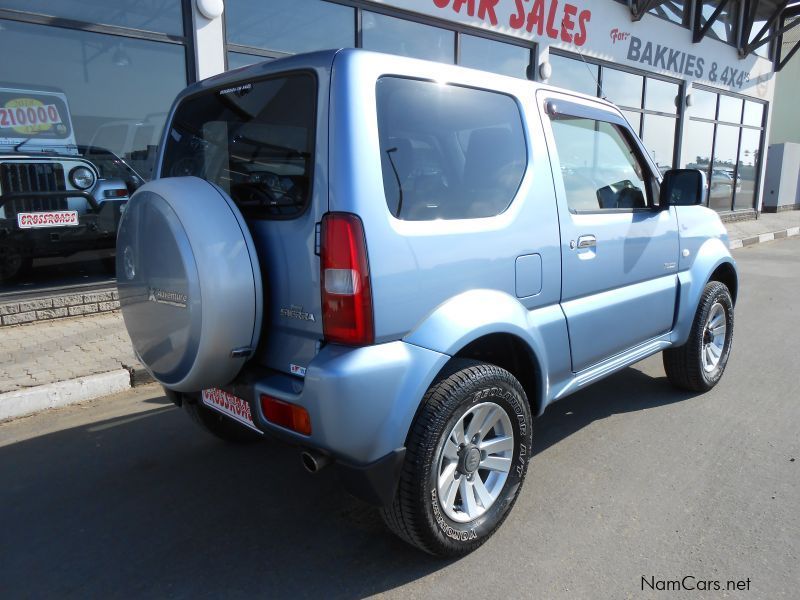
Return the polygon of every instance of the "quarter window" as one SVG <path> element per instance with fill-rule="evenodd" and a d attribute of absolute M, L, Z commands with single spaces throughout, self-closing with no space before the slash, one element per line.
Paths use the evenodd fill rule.
<path fill-rule="evenodd" d="M 566 116 L 561 116 L 552 120 L 552 129 L 561 169 L 568 207 L 572 212 L 601 210 L 646 208 L 652 203 L 648 200 L 649 190 L 647 171 L 617 125 L 603 121 Z"/>
<path fill-rule="evenodd" d="M 381 163 L 387 205 L 393 216 L 405 220 L 462 219 L 494 216 L 506 210 L 519 188 L 527 163 L 527 153 L 520 112 L 514 99 L 500 93 L 432 82 L 385 76 L 377 82 L 377 105 Z"/>

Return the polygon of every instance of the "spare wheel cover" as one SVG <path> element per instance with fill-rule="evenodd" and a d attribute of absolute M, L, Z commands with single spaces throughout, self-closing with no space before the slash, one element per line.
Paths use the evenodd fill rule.
<path fill-rule="evenodd" d="M 116 268 L 121 310 L 137 356 L 154 378 L 171 390 L 189 392 L 227 384 L 236 376 L 258 343 L 263 312 L 263 292 L 260 266 L 250 232 L 242 215 L 230 197 L 216 185 L 195 177 L 177 177 L 151 181 L 140 188 L 127 204 L 118 230 Z"/>

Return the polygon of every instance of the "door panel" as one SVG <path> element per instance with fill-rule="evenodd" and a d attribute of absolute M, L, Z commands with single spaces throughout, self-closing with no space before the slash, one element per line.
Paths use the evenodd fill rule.
<path fill-rule="evenodd" d="M 570 338 L 573 371 L 580 371 L 604 359 L 669 331 L 672 325 L 677 292 L 678 234 L 674 209 L 660 210 L 655 205 L 657 181 L 641 147 L 620 116 L 606 107 L 587 101 L 571 114 L 570 103 L 559 100 L 559 114 L 544 117 L 550 125 L 547 135 L 555 177 L 561 230 L 562 264 L 562 307 L 566 315 Z"/>

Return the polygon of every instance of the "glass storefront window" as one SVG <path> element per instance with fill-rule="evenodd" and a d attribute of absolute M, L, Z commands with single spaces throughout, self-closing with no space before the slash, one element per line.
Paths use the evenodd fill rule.
<path fill-rule="evenodd" d="M 764 104 L 749 101 L 745 101 L 743 124 L 758 127 L 762 126 Z"/>
<path fill-rule="evenodd" d="M 598 67 L 593 64 L 552 54 L 548 58 L 552 68 L 552 74 L 547 83 L 552 85 L 595 96 L 597 95 Z"/>
<path fill-rule="evenodd" d="M 6 202 L 0 210 L 0 230 L 12 222 L 11 233 L 0 240 L 0 291 L 110 281 L 114 271 L 113 262 L 116 228 L 124 202 L 143 181 L 150 178 L 167 113 L 176 94 L 187 85 L 185 44 L 161 42 L 2 19 L 0 23 L 0 56 L 14 58 L 0 62 L 0 86 L 3 90 L 3 108 L 26 105 L 41 121 L 35 126 L 5 127 L 0 134 L 0 182 L 4 192 L 30 193 L 39 200 L 34 206 L 27 197 Z M 101 181 L 86 188 L 96 206 L 84 196 L 36 196 L 40 192 L 78 191 L 77 184 L 67 175 L 84 159 L 94 166 Z M 68 213 L 75 222 L 58 230 L 16 227 L 19 215 L 31 211 Z M 45 176 L 32 183 L 31 172 Z"/>
<path fill-rule="evenodd" d="M 641 135 L 641 121 L 642 117 L 641 113 L 630 111 L 622 110 L 622 112 L 634 130 L 638 134 L 636 135 Z"/>
<path fill-rule="evenodd" d="M 701 118 L 712 119 L 716 119 L 717 94 L 699 89 L 694 89 L 691 91 L 692 105 L 689 109 L 691 116 Z"/>
<path fill-rule="evenodd" d="M 679 87 L 677 84 L 652 78 L 647 78 L 646 84 L 645 103 L 645 109 L 674 114 L 677 112 L 676 99 L 679 93 Z"/>
<path fill-rule="evenodd" d="M 644 78 L 642 76 L 611 68 L 604 68 L 602 74 L 602 89 L 605 97 L 619 106 L 623 106 L 640 108 L 642 103 L 642 94 Z"/>
<path fill-rule="evenodd" d="M 681 168 L 691 168 L 703 170 L 707 174 L 711 160 L 713 137 L 714 139 L 714 124 L 700 121 L 690 121 L 684 130 L 681 153 Z"/>
<path fill-rule="evenodd" d="M 73 20 L 180 35 L 184 35 L 182 17 L 182 0 L 140 0 L 121 3 L 105 0 L 0 0 L 0 8 L 24 11 Z"/>
<path fill-rule="evenodd" d="M 734 176 L 734 170 L 736 165 L 740 128 L 726 125 L 717 125 L 713 164 L 709 182 L 709 207 L 716 210 L 727 211 L 731 210 L 734 190 L 736 186 Z"/>
<path fill-rule="evenodd" d="M 650 155 L 662 173 L 673 167 L 673 160 L 675 137 L 675 128 L 677 119 L 653 114 L 645 114 L 643 126 L 643 142 Z"/>
<path fill-rule="evenodd" d="M 741 122 L 742 112 L 742 99 L 720 94 L 719 101 L 719 109 L 718 120 L 739 124 Z"/>
<path fill-rule="evenodd" d="M 227 54 L 228 69 L 231 70 L 265 61 L 269 61 L 274 59 L 266 57 L 242 53 L 230 51 L 228 51 Z"/>
<path fill-rule="evenodd" d="M 460 63 L 464 66 L 516 77 L 526 79 L 531 56 L 531 50 L 524 47 L 470 35 L 462 34 L 460 40 Z"/>
<path fill-rule="evenodd" d="M 734 209 L 748 209 L 754 206 L 756 191 L 755 186 L 760 162 L 759 152 L 761 137 L 761 131 L 752 129 L 742 129 L 741 146 L 739 154 L 737 186 Z"/>
<path fill-rule="evenodd" d="M 364 49 L 452 64 L 454 60 L 455 44 L 455 32 L 377 13 L 362 11 L 362 41 Z"/>
<path fill-rule="evenodd" d="M 225 5 L 225 24 L 228 43 L 279 51 L 289 53 L 298 53 L 331 48 L 352 47 L 355 43 L 355 14 L 353 8 L 319 0 L 226 0 Z"/>

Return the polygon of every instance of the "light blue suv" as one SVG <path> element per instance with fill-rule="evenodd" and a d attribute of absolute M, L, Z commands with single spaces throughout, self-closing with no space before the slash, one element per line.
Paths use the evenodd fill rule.
<path fill-rule="evenodd" d="M 334 464 L 346 489 L 382 508 L 388 526 L 403 539 L 432 554 L 459 555 L 477 548 L 497 529 L 518 497 L 531 454 L 533 420 L 552 402 L 649 355 L 662 351 L 668 379 L 682 388 L 706 392 L 720 380 L 730 354 L 738 276 L 719 217 L 702 205 L 706 187 L 700 171 L 676 170 L 661 174 L 618 109 L 608 102 L 535 83 L 463 68 L 356 50 L 340 50 L 301 55 L 226 73 L 191 86 L 176 99 L 162 141 L 156 179 L 141 188 L 129 203 L 119 230 L 117 268 L 122 309 L 137 355 L 176 403 L 213 434 L 230 441 L 248 442 L 269 434 L 297 445 L 310 472 Z"/>

